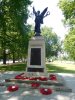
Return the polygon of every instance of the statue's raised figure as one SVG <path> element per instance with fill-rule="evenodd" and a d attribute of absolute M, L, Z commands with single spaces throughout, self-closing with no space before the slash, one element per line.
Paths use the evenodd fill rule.
<path fill-rule="evenodd" d="M 49 8 L 47 6 L 42 12 L 41 14 L 40 11 L 37 11 L 36 13 L 34 6 L 33 8 L 33 12 L 35 15 L 35 26 L 34 33 L 35 31 L 35 36 L 40 36 L 41 31 L 40 28 L 41 24 L 43 24 L 43 18 L 47 16 L 48 15 L 50 15 L 50 12 L 46 10 Z"/>

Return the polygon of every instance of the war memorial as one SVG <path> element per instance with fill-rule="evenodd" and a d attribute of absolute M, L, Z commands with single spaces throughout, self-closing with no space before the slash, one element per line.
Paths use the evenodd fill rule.
<path fill-rule="evenodd" d="M 72 89 L 71 89 L 66 86 L 66 82 L 64 80 L 60 75 L 51 73 L 48 73 L 46 69 L 45 58 L 46 53 L 45 48 L 45 42 L 44 38 L 41 34 L 41 24 L 43 24 L 43 19 L 49 15 L 50 15 L 50 11 L 49 13 L 48 8 L 47 6 L 40 14 L 40 11 L 37 11 L 36 13 L 34 6 L 33 8 L 33 12 L 35 16 L 35 22 L 34 33 L 34 37 L 33 37 L 29 40 L 28 51 L 27 67 L 25 72 L 20 74 L 18 74 L 13 78 L 11 78 L 5 79 L 5 82 L 0 83 L 0 86 L 6 86 L 8 91 L 10 92 L 14 92 L 21 88 L 24 88 L 26 90 L 27 88 L 33 90 L 33 89 L 37 89 L 41 94 L 45 95 L 49 95 L 53 93 L 54 91 L 59 92 L 72 92 Z"/>

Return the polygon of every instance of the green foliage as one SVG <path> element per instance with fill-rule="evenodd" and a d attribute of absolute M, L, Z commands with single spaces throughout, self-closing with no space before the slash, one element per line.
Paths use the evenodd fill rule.
<path fill-rule="evenodd" d="M 20 57 L 21 59 L 21 57 L 25 57 L 27 52 L 28 45 L 29 35 L 28 33 L 30 32 L 30 27 L 31 26 L 27 25 L 28 13 L 28 5 L 32 4 L 31 3 L 30 0 L 1 0 L 0 3 L 0 50 L 2 51 L 1 54 L 3 57 L 4 63 L 6 63 L 6 57 L 7 59 L 6 50 L 7 50 L 11 51 L 9 52 L 15 60 L 15 57 L 16 55 Z"/>
<path fill-rule="evenodd" d="M 70 26 L 68 27 L 75 27 L 75 0 L 60 0 L 59 5 L 59 6 L 63 13 L 65 18 L 64 22 L 66 22 L 64 23 Z"/>
<path fill-rule="evenodd" d="M 64 24 L 69 26 L 70 30 L 68 35 L 66 35 L 64 42 L 65 49 L 68 53 L 70 57 L 74 60 L 75 60 L 75 0 L 60 0 L 59 5 L 59 6 L 61 9 L 63 13 L 65 18 L 64 21 L 65 23 Z"/>
<path fill-rule="evenodd" d="M 75 60 L 75 29 L 72 30 L 71 29 L 69 33 L 66 37 L 64 43 L 65 49 L 68 53 L 70 57 L 74 60 Z"/>
<path fill-rule="evenodd" d="M 55 33 L 51 31 L 53 30 L 52 29 L 45 26 L 45 27 L 42 28 L 42 35 L 44 36 L 46 45 L 46 57 L 48 58 L 52 56 L 57 56 L 58 52 L 59 51 L 61 47 L 60 46 L 59 39 Z"/>
<path fill-rule="evenodd" d="M 27 8 L 29 4 L 30 4 L 32 3 L 28 0 L 10 0 L 9 4 L 10 4 L 9 12 L 10 16 L 13 21 L 13 25 L 15 26 L 15 30 L 19 31 L 22 35 L 23 34 L 27 32 L 28 31 L 28 27 L 26 23 L 27 23 L 28 13 L 28 9 Z"/>

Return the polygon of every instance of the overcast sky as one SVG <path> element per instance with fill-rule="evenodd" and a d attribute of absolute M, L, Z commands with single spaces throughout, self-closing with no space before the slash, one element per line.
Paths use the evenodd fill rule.
<path fill-rule="evenodd" d="M 65 34 L 67 33 L 67 29 L 63 26 L 62 19 L 64 19 L 64 17 L 62 13 L 62 12 L 57 5 L 59 1 L 60 0 L 30 0 L 33 1 L 32 5 L 30 6 L 33 6 L 29 8 L 32 13 L 32 7 L 34 6 L 36 11 L 39 10 L 42 12 L 42 10 L 46 7 L 48 7 L 48 11 L 50 11 L 50 15 L 45 18 L 44 17 L 44 22 L 43 27 L 45 25 L 49 27 L 52 27 L 54 32 L 60 37 L 62 38 L 60 39 L 64 39 Z M 34 24 L 34 18 L 32 15 L 32 19 L 31 17 L 28 21 L 28 23 L 33 24 Z"/>

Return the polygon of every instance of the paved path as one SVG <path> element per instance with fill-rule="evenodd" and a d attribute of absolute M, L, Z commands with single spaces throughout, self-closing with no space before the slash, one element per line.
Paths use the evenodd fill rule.
<path fill-rule="evenodd" d="M 6 87 L 0 87 L 0 100 L 75 100 L 75 74 L 63 74 L 57 73 L 62 76 L 66 82 L 67 86 L 72 89 L 72 90 L 71 94 L 69 91 L 69 93 L 67 92 L 54 92 L 50 95 L 45 96 L 47 95 L 42 95 L 39 91 L 38 89 L 32 89 L 34 90 L 29 89 L 21 88 L 17 91 L 13 92 L 8 93 L 10 92 L 8 92 Z M 13 77 L 12 78 L 16 75 L 21 73 L 23 72 L 8 72 L 1 74 L 0 72 L 0 79 L 1 77 L 0 81 L 3 79 L 9 78 Z"/>

